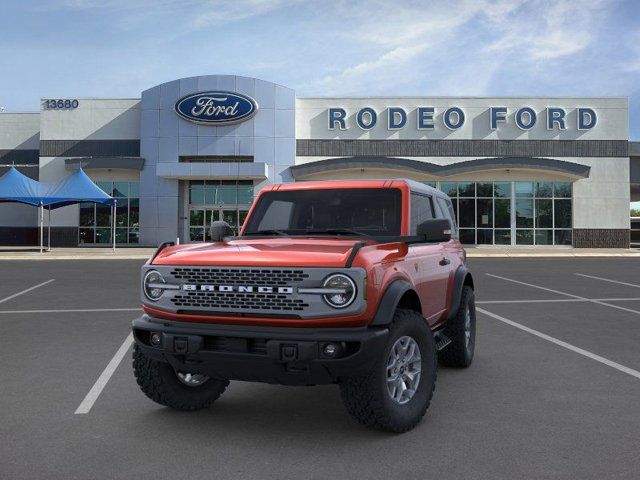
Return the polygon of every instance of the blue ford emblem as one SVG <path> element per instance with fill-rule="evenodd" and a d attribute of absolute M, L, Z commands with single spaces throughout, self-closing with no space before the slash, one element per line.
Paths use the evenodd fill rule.
<path fill-rule="evenodd" d="M 195 123 L 215 125 L 224 125 L 242 122 L 247 120 L 254 116 L 258 109 L 256 101 L 250 97 L 242 94 L 225 91 L 208 91 L 188 95 L 178 100 L 175 105 L 175 110 L 178 115 L 185 119 Z"/>

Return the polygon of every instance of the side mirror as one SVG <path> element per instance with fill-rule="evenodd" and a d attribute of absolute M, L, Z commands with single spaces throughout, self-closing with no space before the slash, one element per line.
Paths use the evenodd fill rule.
<path fill-rule="evenodd" d="M 211 225 L 210 230 L 211 242 L 221 242 L 225 237 L 233 235 L 233 231 L 229 224 L 223 221 L 214 221 Z"/>
<path fill-rule="evenodd" d="M 451 226 L 449 220 L 445 219 L 431 219 L 425 221 L 418 225 L 417 230 L 417 235 L 424 238 L 428 242 L 448 242 L 451 238 Z"/>

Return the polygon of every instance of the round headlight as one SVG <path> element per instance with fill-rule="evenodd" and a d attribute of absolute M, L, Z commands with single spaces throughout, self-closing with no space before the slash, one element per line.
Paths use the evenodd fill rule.
<path fill-rule="evenodd" d="M 149 300 L 153 301 L 157 301 L 162 295 L 164 291 L 163 284 L 165 284 L 165 280 L 160 273 L 154 270 L 151 270 L 145 274 L 143 282 L 143 290 L 145 295 Z"/>
<path fill-rule="evenodd" d="M 345 308 L 353 302 L 356 296 L 356 286 L 351 278 L 342 274 L 333 274 L 325 279 L 322 287 L 332 291 L 323 295 L 324 300 L 333 308 Z"/>

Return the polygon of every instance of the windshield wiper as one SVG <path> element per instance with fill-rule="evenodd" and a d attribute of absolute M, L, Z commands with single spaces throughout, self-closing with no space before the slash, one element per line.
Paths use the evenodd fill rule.
<path fill-rule="evenodd" d="M 368 234 L 351 229 L 343 228 L 329 228 L 331 229 L 317 230 L 306 230 L 304 234 L 318 234 L 339 235 L 353 235 L 363 237 L 371 237 Z"/>
<path fill-rule="evenodd" d="M 273 229 L 263 229 L 265 230 L 260 230 L 252 232 L 247 232 L 244 234 L 245 236 L 250 235 L 272 235 L 287 236 L 289 235 L 285 232 L 281 230 Z"/>

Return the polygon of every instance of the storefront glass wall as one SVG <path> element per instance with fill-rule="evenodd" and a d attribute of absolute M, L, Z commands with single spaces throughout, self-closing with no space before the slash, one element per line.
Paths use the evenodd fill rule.
<path fill-rule="evenodd" d="M 106 193 L 117 199 L 116 214 L 116 243 L 121 245 L 132 244 L 138 244 L 139 236 L 139 182 L 115 181 L 99 181 L 95 183 Z M 111 237 L 113 221 L 111 214 L 111 206 L 102 204 L 82 203 L 80 205 L 78 244 L 82 245 L 101 244 L 111 244 Z"/>
<path fill-rule="evenodd" d="M 248 180 L 229 181 L 213 180 L 189 181 L 189 241 L 199 241 L 210 240 L 209 227 L 213 221 L 222 220 L 227 222 L 237 234 L 245 219 L 253 199 L 254 186 L 252 181 Z"/>
<path fill-rule="evenodd" d="M 440 189 L 452 198 L 459 228 L 460 241 L 465 244 L 494 245 L 572 245 L 572 186 L 570 182 L 532 182 L 423 182 L 426 184 Z"/>

